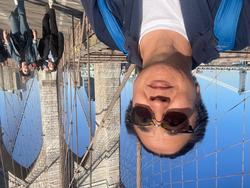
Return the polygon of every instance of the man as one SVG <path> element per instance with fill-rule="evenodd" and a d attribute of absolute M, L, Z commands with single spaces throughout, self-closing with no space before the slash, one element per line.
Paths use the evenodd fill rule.
<path fill-rule="evenodd" d="M 49 5 L 49 9 L 46 13 L 43 18 L 42 24 L 43 32 L 43 36 L 39 43 L 38 50 L 41 57 L 43 61 L 43 68 L 47 71 L 53 71 L 57 69 L 57 66 L 63 53 L 64 47 L 64 41 L 63 34 L 59 32 L 58 33 L 58 29 L 56 19 L 55 11 L 52 7 L 53 5 L 53 1 L 49 0 L 48 5 Z"/>
<path fill-rule="evenodd" d="M 3 35 L 5 42 L 7 46 L 8 52 L 11 57 L 15 62 L 19 64 L 20 72 L 23 76 L 29 76 L 30 74 L 30 68 L 29 68 L 32 63 L 35 63 L 37 56 L 37 34 L 35 30 L 31 31 L 27 22 L 25 9 L 24 4 L 24 0 L 14 0 L 15 5 L 15 9 L 11 13 L 9 18 L 11 30 L 10 37 L 7 32 L 8 31 L 4 31 Z"/>
<path fill-rule="evenodd" d="M 217 46 L 218 42 L 213 32 L 214 20 L 221 1 L 219 0 L 191 0 L 187 1 L 173 0 L 140 0 L 136 1 L 130 0 L 106 0 L 108 9 L 112 14 L 120 27 L 125 39 L 125 49 L 127 53 L 127 59 L 129 63 L 133 63 L 142 68 L 134 83 L 132 103 L 129 106 L 126 117 L 126 123 L 128 127 L 132 127 L 145 148 L 154 153 L 174 158 L 187 152 L 199 141 L 203 138 L 207 122 L 207 113 L 201 99 L 199 86 L 192 77 L 191 71 L 201 63 L 208 63 L 213 59 L 217 58 L 219 53 Z M 118 45 L 114 41 L 107 28 L 104 23 L 103 14 L 99 9 L 101 0 L 81 0 L 93 29 L 98 38 L 113 49 L 118 49 Z M 249 20 L 249 1 L 245 0 L 239 19 L 234 49 L 242 49 L 250 44 L 250 39 L 249 35 L 250 31 Z"/>
<path fill-rule="evenodd" d="M 0 63 L 6 62 L 5 61 L 8 57 L 8 53 L 6 48 L 4 44 L 4 41 L 1 39 L 3 39 L 3 35 L 1 34 L 3 34 L 3 30 L 1 28 L 0 31 Z"/>

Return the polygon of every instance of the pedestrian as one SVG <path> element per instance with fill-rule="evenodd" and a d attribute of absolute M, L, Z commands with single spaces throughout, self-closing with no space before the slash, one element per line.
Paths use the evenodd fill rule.
<path fill-rule="evenodd" d="M 18 64 L 20 69 L 20 73 L 24 76 L 29 76 L 30 74 L 30 68 L 31 64 L 36 62 L 37 56 L 37 33 L 35 30 L 31 30 L 27 22 L 26 14 L 24 4 L 24 0 L 14 0 L 15 6 L 14 10 L 11 13 L 9 17 L 10 26 L 11 30 L 10 34 L 5 30 L 3 33 L 4 40 L 8 50 L 8 52 L 11 58 Z"/>
<path fill-rule="evenodd" d="M 4 46 L 3 35 L 3 31 L 4 30 L 0 29 L 0 63 L 4 63 L 7 59 L 8 58 L 8 54 L 5 44 Z"/>
<path fill-rule="evenodd" d="M 64 38 L 62 33 L 58 32 L 58 28 L 57 26 L 55 10 L 53 7 L 53 1 L 49 0 L 48 4 L 49 8 L 47 8 L 47 10 L 43 18 L 42 25 L 42 37 L 39 43 L 38 50 L 43 62 L 43 69 L 45 70 L 54 71 L 56 70 L 62 56 L 64 49 Z"/>

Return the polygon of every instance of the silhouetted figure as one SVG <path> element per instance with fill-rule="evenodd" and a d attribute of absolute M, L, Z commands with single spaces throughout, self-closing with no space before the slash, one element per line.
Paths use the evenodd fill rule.
<path fill-rule="evenodd" d="M 5 44 L 4 46 L 3 36 L 2 35 L 3 31 L 4 30 L 0 29 L 0 63 L 5 62 L 3 61 L 7 60 L 8 56 L 8 54 Z"/>
<path fill-rule="evenodd" d="M 25 9 L 23 0 L 17 0 L 19 1 L 14 1 L 16 5 L 14 10 L 11 13 L 9 17 L 10 26 L 11 30 L 10 35 L 5 31 L 4 30 L 3 35 L 8 51 L 9 54 L 14 61 L 19 64 L 20 69 L 20 73 L 24 76 L 26 76 L 30 75 L 30 70 L 29 66 L 36 61 L 37 57 L 37 34 L 35 30 L 31 30 L 27 22 Z"/>
<path fill-rule="evenodd" d="M 39 43 L 38 49 L 41 59 L 42 57 L 43 63 L 43 69 L 51 71 L 55 71 L 56 70 L 63 53 L 64 49 L 64 38 L 62 33 L 58 32 L 58 28 L 57 26 L 55 10 L 51 7 L 53 6 L 51 4 L 50 7 L 46 13 L 43 18 L 42 27 L 43 29 L 42 38 Z M 41 65 L 41 60 L 39 64 L 38 62 L 38 66 Z"/>

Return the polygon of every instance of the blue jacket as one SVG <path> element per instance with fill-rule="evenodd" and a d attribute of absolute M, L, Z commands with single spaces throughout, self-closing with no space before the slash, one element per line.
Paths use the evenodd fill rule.
<path fill-rule="evenodd" d="M 38 54 L 37 47 L 37 41 L 33 41 L 31 31 L 28 31 L 24 36 L 24 41 L 26 41 L 25 47 L 22 49 L 21 50 L 24 55 L 24 60 L 28 63 L 34 63 L 37 59 Z M 20 53 L 19 55 L 19 52 L 15 44 L 16 44 L 15 40 L 17 40 L 18 35 L 22 35 L 19 33 L 15 34 L 11 34 L 10 36 L 10 39 L 8 43 L 7 44 L 7 48 L 8 52 L 12 59 L 16 61 L 16 63 L 19 63 L 22 58 Z"/>
<path fill-rule="evenodd" d="M 218 58 L 219 54 L 216 48 L 217 44 L 217 41 L 213 33 L 213 25 L 215 16 L 221 0 L 180 0 L 181 8 L 184 19 L 184 22 L 189 40 L 192 47 L 193 69 L 202 63 L 208 63 L 212 60 Z M 127 58 L 128 62 L 141 66 L 141 61 L 138 45 L 142 16 L 142 0 L 106 0 L 107 5 L 117 20 L 124 34 L 126 42 L 125 47 L 128 52 L 128 56 Z M 81 0 L 83 6 L 85 10 L 93 29 L 100 41 L 101 41 L 107 45 L 112 49 L 118 49 L 110 35 L 104 23 L 101 15 L 98 9 L 97 0 Z M 239 19 L 235 46 L 235 50 L 239 50 L 250 45 L 250 0 L 244 0 L 243 8 Z"/>

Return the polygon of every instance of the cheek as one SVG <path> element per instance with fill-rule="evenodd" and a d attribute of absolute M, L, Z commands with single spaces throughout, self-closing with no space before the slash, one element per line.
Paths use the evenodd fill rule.
<path fill-rule="evenodd" d="M 145 94 L 143 88 L 143 84 L 140 79 L 136 79 L 133 84 L 133 94 L 132 98 L 133 100 L 133 104 L 138 103 L 142 103 L 140 102 L 145 101 Z"/>

